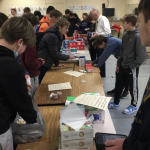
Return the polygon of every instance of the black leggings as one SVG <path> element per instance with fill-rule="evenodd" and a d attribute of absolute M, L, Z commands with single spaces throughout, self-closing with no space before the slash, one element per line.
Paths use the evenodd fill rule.
<path fill-rule="evenodd" d="M 39 81 L 39 85 L 41 83 L 45 75 L 45 74 L 48 70 L 48 68 L 44 66 L 41 66 L 40 70 Z"/>

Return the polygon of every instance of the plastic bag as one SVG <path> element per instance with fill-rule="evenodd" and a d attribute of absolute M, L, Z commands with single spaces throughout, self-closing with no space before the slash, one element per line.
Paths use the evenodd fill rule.
<path fill-rule="evenodd" d="M 39 140 L 44 133 L 45 131 L 45 122 L 38 107 L 36 102 L 34 98 L 33 99 L 33 106 L 35 110 L 37 113 L 37 119 L 38 123 L 30 124 L 19 124 L 19 122 L 18 122 L 20 118 L 19 114 L 18 113 L 14 121 L 11 125 L 13 136 L 13 140 L 15 144 L 29 143 L 34 142 Z"/>

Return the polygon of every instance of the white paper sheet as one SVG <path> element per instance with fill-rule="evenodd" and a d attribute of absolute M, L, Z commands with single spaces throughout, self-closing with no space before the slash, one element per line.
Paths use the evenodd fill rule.
<path fill-rule="evenodd" d="M 108 104 L 111 99 L 111 97 L 100 96 L 90 95 L 85 95 L 83 94 L 79 96 L 73 101 L 76 103 L 85 105 L 93 107 L 104 110 L 106 110 L 106 109 L 108 106 Z"/>
<path fill-rule="evenodd" d="M 87 120 L 84 114 L 83 113 L 75 103 L 73 103 L 69 105 L 66 109 L 61 116 L 60 121 L 60 123 L 64 123 L 76 130 L 79 130 Z"/>
<path fill-rule="evenodd" d="M 66 83 L 52 84 L 48 85 L 48 90 L 51 91 L 59 90 L 72 89 L 70 82 L 66 82 Z"/>
<path fill-rule="evenodd" d="M 80 75 L 84 75 L 84 73 L 82 73 L 75 71 L 67 71 L 63 73 L 77 77 L 82 76 Z"/>

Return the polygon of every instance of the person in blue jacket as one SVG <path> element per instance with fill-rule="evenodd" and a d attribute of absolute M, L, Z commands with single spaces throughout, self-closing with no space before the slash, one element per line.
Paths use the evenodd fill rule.
<path fill-rule="evenodd" d="M 79 29 L 77 30 L 82 32 L 82 34 L 87 34 L 87 30 L 84 29 L 90 28 L 90 24 L 87 20 L 88 14 L 87 13 L 83 13 L 82 16 L 83 20 L 80 25 L 79 27 L 76 23 L 76 25 Z"/>
<path fill-rule="evenodd" d="M 114 55 L 114 56 L 117 60 L 120 55 L 121 48 L 122 42 L 122 40 L 117 38 L 115 38 L 111 35 L 109 35 L 106 37 L 105 37 L 101 35 L 99 36 L 94 40 L 93 45 L 95 47 L 97 47 L 101 49 L 105 49 L 104 50 L 101 56 L 96 59 L 93 61 L 93 65 L 96 67 L 100 67 L 104 64 L 111 54 Z M 121 98 L 126 98 L 128 96 L 129 92 L 129 82 L 127 82 L 127 85 L 126 83 L 125 88 L 121 96 Z M 114 88 L 112 91 L 108 91 L 107 94 L 114 94 L 115 90 Z M 116 77 L 117 79 L 117 75 L 116 73 Z"/>
<path fill-rule="evenodd" d="M 93 62 L 94 66 L 99 67 L 101 67 L 109 57 L 111 54 L 114 55 L 114 56 L 117 60 L 120 54 L 122 41 L 121 39 L 115 38 L 111 35 L 109 35 L 106 37 L 105 37 L 101 35 L 99 36 L 94 40 L 93 45 L 95 47 L 97 47 L 101 49 L 105 49 L 104 50 L 101 56 L 94 60 Z"/>

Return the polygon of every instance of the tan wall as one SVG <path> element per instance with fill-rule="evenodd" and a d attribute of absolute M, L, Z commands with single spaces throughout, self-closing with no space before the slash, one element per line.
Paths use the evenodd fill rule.
<path fill-rule="evenodd" d="M 126 0 L 126 3 L 129 4 L 134 4 L 139 3 L 140 0 Z"/>
<path fill-rule="evenodd" d="M 8 8 L 14 6 L 35 6 L 37 7 L 42 6 L 40 7 L 51 5 L 56 6 L 56 9 L 61 9 L 63 12 L 63 14 L 65 10 L 67 5 L 95 5 L 96 8 L 100 10 L 101 13 L 102 11 L 102 3 L 105 3 L 107 7 L 107 0 L 0 0 L 0 11 L 8 15 Z M 125 12 L 125 8 L 126 2 L 125 0 L 109 0 L 109 4 L 108 8 L 115 8 L 115 17 L 119 17 L 119 18 L 123 16 Z M 82 17 L 82 13 L 87 11 L 82 11 L 80 12 L 76 12 L 78 13 L 80 18 Z"/>

